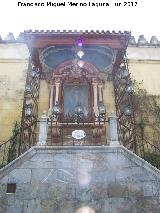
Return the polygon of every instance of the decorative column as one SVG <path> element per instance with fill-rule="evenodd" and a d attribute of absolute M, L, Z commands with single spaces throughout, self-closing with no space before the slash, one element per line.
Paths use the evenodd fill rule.
<path fill-rule="evenodd" d="M 60 79 L 56 79 L 55 84 L 56 90 L 55 99 L 55 103 L 56 105 L 56 101 L 57 103 L 59 99 L 59 93 L 60 83 Z"/>
<path fill-rule="evenodd" d="M 47 121 L 47 116 L 45 111 L 44 111 L 40 119 L 40 123 L 39 134 L 39 140 L 37 144 L 38 145 L 46 145 L 47 141 L 48 126 Z"/>
<path fill-rule="evenodd" d="M 110 145 L 113 146 L 119 145 L 118 137 L 117 124 L 117 117 L 113 112 L 109 118 L 109 133 L 110 141 Z"/>
<path fill-rule="evenodd" d="M 53 95 L 54 85 L 50 85 L 50 94 L 49 107 L 50 111 L 51 110 L 53 106 Z"/>
<path fill-rule="evenodd" d="M 103 85 L 102 84 L 98 84 L 98 91 L 99 97 L 99 101 L 102 101 L 102 87 Z"/>
<path fill-rule="evenodd" d="M 94 99 L 93 103 L 94 101 L 94 107 L 93 105 L 95 116 L 98 116 L 98 109 L 97 102 L 98 98 L 97 93 L 97 84 L 98 86 L 97 82 L 94 82 L 92 83 L 93 87 Z"/>

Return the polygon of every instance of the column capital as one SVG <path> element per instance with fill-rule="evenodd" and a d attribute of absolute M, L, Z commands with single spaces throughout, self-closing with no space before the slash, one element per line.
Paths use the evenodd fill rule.
<path fill-rule="evenodd" d="M 61 82 L 61 78 L 57 77 L 56 79 L 55 77 L 55 85 L 59 85 Z"/>
<path fill-rule="evenodd" d="M 93 88 L 97 88 L 98 84 L 97 82 L 92 82 L 92 84 Z"/>
<path fill-rule="evenodd" d="M 99 82 L 97 78 L 92 78 L 92 84 L 98 84 L 98 82 Z"/>
<path fill-rule="evenodd" d="M 51 90 L 54 86 L 54 84 L 51 84 L 49 86 Z"/>
<path fill-rule="evenodd" d="M 101 83 L 100 84 L 99 82 L 98 87 L 100 90 L 103 86 L 103 84 Z"/>

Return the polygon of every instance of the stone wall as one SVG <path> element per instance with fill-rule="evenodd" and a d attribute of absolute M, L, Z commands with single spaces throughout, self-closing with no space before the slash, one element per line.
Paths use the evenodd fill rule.
<path fill-rule="evenodd" d="M 154 95 L 160 95 L 160 48 L 158 47 L 148 47 L 150 46 L 143 47 L 145 46 L 137 47 L 129 46 L 127 49 L 127 55 L 129 66 L 129 70 L 133 79 L 134 79 L 138 82 L 143 82 L 143 85 L 149 94 Z"/>
<path fill-rule="evenodd" d="M 84 212 L 93 213 L 129 213 L 127 212 L 139 213 L 143 212 L 148 213 L 152 212 L 159 213 L 160 205 L 160 171 L 153 167 L 149 164 L 121 146 L 113 147 L 80 147 L 34 147 L 21 157 L 4 168 L 0 170 L 0 212 L 7 213 L 54 213 L 80 213 Z M 16 194 L 6 194 L 7 183 L 17 183 Z"/>
<path fill-rule="evenodd" d="M 20 121 L 21 119 L 22 107 L 23 105 L 24 91 L 26 79 L 26 75 L 28 67 L 29 52 L 26 45 L 25 44 L 15 43 L 8 43 L 4 44 L 0 44 L 0 103 L 1 101 L 0 108 L 0 141 L 6 140 L 10 137 L 12 128 L 13 128 L 13 123 L 16 121 Z"/>
<path fill-rule="evenodd" d="M 39 95 L 38 108 L 38 112 L 39 118 L 42 114 L 44 110 L 45 111 L 47 112 L 49 108 L 49 98 L 50 90 L 48 82 L 44 80 L 41 80 L 40 83 L 40 90 Z"/>

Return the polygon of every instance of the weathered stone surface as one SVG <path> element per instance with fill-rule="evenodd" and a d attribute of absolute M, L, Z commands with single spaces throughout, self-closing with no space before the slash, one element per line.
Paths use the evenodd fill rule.
<path fill-rule="evenodd" d="M 121 146 L 118 147 L 98 147 L 94 148 L 86 147 L 59 147 L 54 148 L 48 147 L 35 147 L 27 154 L 12 165 L 7 168 L 2 169 L 0 191 L 0 213 L 51 213 L 76 213 L 88 211 L 95 213 L 143 213 L 159 213 L 160 205 L 160 172 Z M 7 182 L 16 182 L 17 186 L 15 194 L 6 194 Z"/>
<path fill-rule="evenodd" d="M 0 213 L 6 212 L 8 204 L 8 200 L 6 199 L 4 198 L 6 197 L 1 198 L 0 196 Z"/>
<path fill-rule="evenodd" d="M 16 169 L 12 171 L 8 176 L 8 182 L 21 183 L 27 183 L 31 181 L 31 169 Z"/>
<path fill-rule="evenodd" d="M 6 192 L 7 188 L 6 184 L 1 184 L 0 187 L 0 197 L 1 197 L 5 198 L 6 196 Z"/>
<path fill-rule="evenodd" d="M 26 183 L 24 184 L 17 184 L 16 193 L 16 197 L 18 200 L 22 200 L 33 199 L 37 198 L 38 189 L 39 185 L 34 183 L 35 184 L 30 184 Z"/>
<path fill-rule="evenodd" d="M 33 183 L 37 182 L 44 183 L 48 183 L 49 181 L 53 181 L 51 182 L 55 181 L 56 177 L 56 171 L 57 170 L 53 169 L 39 168 L 41 167 L 34 169 L 32 169 L 32 171 L 31 182 Z"/>
<path fill-rule="evenodd" d="M 46 199 L 48 200 L 43 199 L 42 201 L 41 199 L 41 213 L 54 213 L 52 212 L 57 213 L 58 213 L 58 202 L 56 200 L 52 200 Z"/>
<path fill-rule="evenodd" d="M 21 200 L 15 199 L 17 198 L 13 195 L 8 195 L 8 204 L 6 212 L 9 213 L 19 213 L 23 212 L 24 208 L 23 210 L 23 201 Z"/>

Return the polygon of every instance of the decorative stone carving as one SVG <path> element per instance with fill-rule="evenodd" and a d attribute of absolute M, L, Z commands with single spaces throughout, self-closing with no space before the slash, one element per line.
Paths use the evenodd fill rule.
<path fill-rule="evenodd" d="M 159 44 L 159 42 L 156 36 L 152 36 L 150 42 L 151 45 L 155 46 Z"/>
<path fill-rule="evenodd" d="M 130 45 L 136 45 L 136 41 L 134 36 L 131 36 L 129 42 Z"/>
<path fill-rule="evenodd" d="M 9 32 L 6 37 L 5 40 L 8 41 L 15 41 L 15 39 L 13 33 Z"/>
<path fill-rule="evenodd" d="M 25 41 L 22 33 L 20 33 L 17 39 L 17 41 L 22 42 L 24 42 Z"/>
<path fill-rule="evenodd" d="M 140 46 L 147 45 L 147 41 L 144 36 L 145 35 L 140 35 L 138 41 L 138 46 Z"/>

